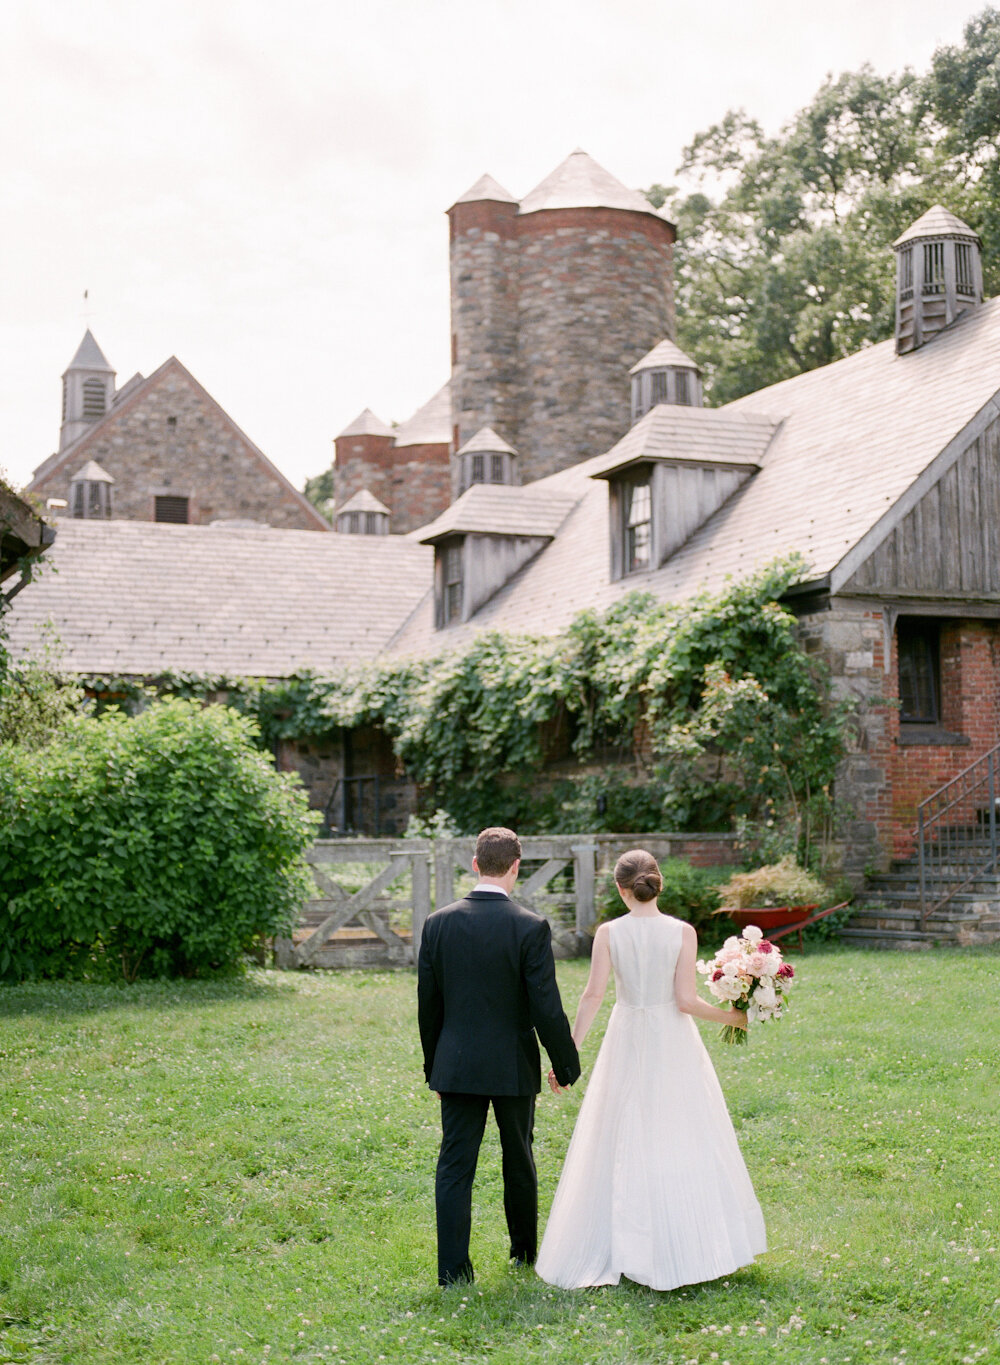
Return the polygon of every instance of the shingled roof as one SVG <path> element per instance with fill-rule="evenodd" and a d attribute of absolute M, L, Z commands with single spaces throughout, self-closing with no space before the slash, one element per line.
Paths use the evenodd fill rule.
<path fill-rule="evenodd" d="M 638 191 L 629 189 L 602 167 L 586 152 L 578 147 L 557 167 L 520 201 L 518 214 L 523 215 L 544 210 L 587 207 L 603 207 L 628 210 L 658 216 L 649 201 Z"/>
<path fill-rule="evenodd" d="M 422 543 L 430 544 L 452 535 L 470 533 L 522 536 L 554 536 L 577 500 L 576 496 L 558 489 L 543 488 L 538 483 L 524 486 L 476 484 L 470 487 L 461 497 L 430 524 L 410 534 Z"/>
<path fill-rule="evenodd" d="M 716 410 L 657 408 L 643 420 L 655 428 L 658 423 L 709 420 L 760 422 L 762 432 L 779 422 L 760 460 L 760 469 L 658 569 L 610 581 L 608 489 L 599 475 L 608 471 L 609 455 L 599 456 L 536 482 L 531 489 L 561 493 L 578 500 L 550 545 L 487 602 L 470 622 L 435 631 L 432 604 L 423 603 L 392 642 L 393 653 L 425 653 L 453 646 L 485 628 L 549 634 L 562 628 L 584 607 L 603 609 L 630 591 L 647 590 L 664 600 L 683 599 L 703 587 L 715 590 L 788 552 L 800 551 L 817 579 L 829 575 L 834 591 L 854 567 L 848 557 L 859 544 L 869 553 L 893 526 L 902 499 L 921 477 L 930 479 L 956 457 L 966 438 L 962 432 L 982 414 L 1000 416 L 1000 298 L 967 313 L 920 350 L 897 357 L 893 340 L 871 346 L 848 358 L 779 383 Z M 636 439 L 641 423 L 619 445 Z"/>
<path fill-rule="evenodd" d="M 48 621 L 53 627 L 59 667 L 73 673 L 151 676 L 166 670 L 278 678 L 304 668 L 329 671 L 376 655 L 425 593 L 431 579 L 432 551 L 405 537 L 318 535 L 310 531 L 61 519 L 56 542 L 46 557 L 59 572 L 43 574 L 17 599 L 9 616 L 10 645 L 16 656 L 33 652 Z"/>

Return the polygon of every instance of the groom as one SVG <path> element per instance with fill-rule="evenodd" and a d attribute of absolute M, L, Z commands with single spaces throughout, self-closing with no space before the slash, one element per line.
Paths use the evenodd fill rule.
<path fill-rule="evenodd" d="M 489 1108 L 492 1104 L 501 1139 L 504 1201 L 512 1261 L 526 1266 L 534 1263 L 537 1246 L 537 1179 L 532 1151 L 535 1096 L 540 1088 L 540 1061 L 536 1032 L 550 1057 L 558 1084 L 571 1085 L 580 1075 L 579 1060 L 556 984 L 548 920 L 515 904 L 510 898 L 520 867 L 521 846 L 516 834 L 505 828 L 488 828 L 478 836 L 473 866 L 480 882 L 465 898 L 430 915 L 424 926 L 418 962 L 418 1016 L 426 1079 L 441 1100 L 442 1138 L 435 1180 L 439 1285 L 474 1279 L 469 1253 L 472 1184 Z"/>

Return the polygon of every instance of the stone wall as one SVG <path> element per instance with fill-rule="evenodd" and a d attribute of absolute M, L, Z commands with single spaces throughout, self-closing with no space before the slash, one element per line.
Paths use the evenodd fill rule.
<path fill-rule="evenodd" d="M 518 450 L 520 481 L 528 482 L 607 450 L 626 432 L 630 422 L 629 368 L 659 341 L 673 334 L 672 227 L 654 215 L 603 208 L 544 210 L 515 217 L 513 204 L 461 203 L 451 209 L 452 391 L 455 450 L 487 424 Z"/>
<path fill-rule="evenodd" d="M 155 498 L 160 495 L 189 498 L 188 522 L 201 525 L 219 519 L 247 519 L 286 529 L 324 530 L 325 522 L 239 430 L 179 362 L 169 361 L 86 436 L 66 459 L 33 483 L 31 491 L 41 497 L 69 498 L 70 477 L 89 460 L 94 460 L 113 477 L 113 518 L 155 521 Z"/>

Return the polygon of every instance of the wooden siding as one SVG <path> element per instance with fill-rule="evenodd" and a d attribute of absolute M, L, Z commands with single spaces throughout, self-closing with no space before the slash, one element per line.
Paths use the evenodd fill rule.
<path fill-rule="evenodd" d="M 652 486 L 653 510 L 653 554 L 656 567 L 660 567 L 697 529 L 707 521 L 750 476 L 751 468 L 736 466 L 686 464 L 662 461 L 654 467 Z"/>
<path fill-rule="evenodd" d="M 1000 422 L 994 421 L 969 445 L 842 586 L 841 592 L 861 591 L 905 595 L 992 597 L 1000 592 Z"/>

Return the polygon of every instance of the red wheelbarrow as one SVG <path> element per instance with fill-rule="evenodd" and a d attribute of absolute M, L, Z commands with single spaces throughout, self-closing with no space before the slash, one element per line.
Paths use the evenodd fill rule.
<path fill-rule="evenodd" d="M 846 901 L 817 912 L 817 905 L 736 909 L 723 907 L 719 913 L 728 915 L 741 930 L 750 925 L 757 925 L 769 940 L 774 941 L 791 934 L 798 934 L 798 951 L 803 952 L 802 930 L 836 912 L 845 909 L 850 902 Z"/>

